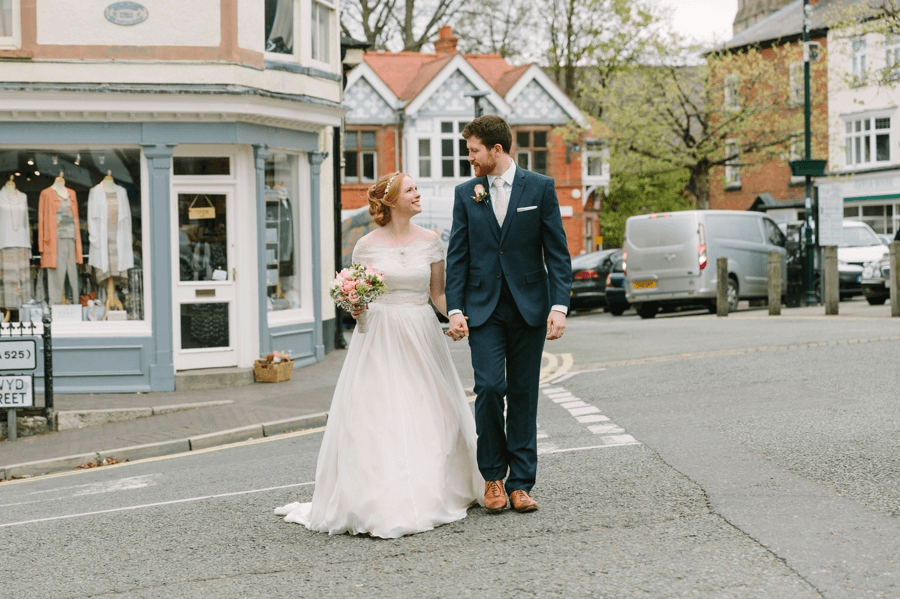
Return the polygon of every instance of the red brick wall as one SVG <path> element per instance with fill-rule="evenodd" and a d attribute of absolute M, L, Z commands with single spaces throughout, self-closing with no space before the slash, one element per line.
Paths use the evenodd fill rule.
<path fill-rule="evenodd" d="M 347 132 L 353 132 L 359 130 L 376 130 L 377 167 L 376 180 L 385 174 L 397 171 L 397 128 L 393 126 L 384 126 L 382 127 L 347 127 Z M 366 193 L 371 183 L 363 184 L 350 184 L 344 183 L 341 187 L 341 201 L 343 209 L 347 210 L 360 208 L 367 205 Z"/>
<path fill-rule="evenodd" d="M 777 200 L 788 201 L 805 199 L 805 187 L 803 183 L 792 185 L 788 156 L 786 151 L 784 156 L 759 162 L 741 169 L 741 189 L 725 189 L 724 167 L 713 168 L 710 178 L 710 209 L 725 209 L 746 210 L 761 193 L 768 192 Z M 821 45 L 819 62 L 811 63 L 811 91 L 812 159 L 828 159 L 828 105 L 826 37 L 814 39 Z M 802 43 L 793 43 L 792 60 L 802 60 Z M 756 162 L 760 159 L 751 155 L 741 157 L 748 162 Z M 763 55 L 772 58 L 773 52 L 769 49 L 763 51 Z M 784 67 L 785 85 L 788 80 L 788 68 Z M 785 107 L 785 113 L 798 110 L 798 108 Z M 801 142 L 800 153 L 802 159 L 803 147 Z M 802 105 L 799 109 L 802 115 Z"/>

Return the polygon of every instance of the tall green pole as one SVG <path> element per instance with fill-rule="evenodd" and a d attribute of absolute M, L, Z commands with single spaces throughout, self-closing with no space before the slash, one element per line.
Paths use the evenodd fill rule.
<path fill-rule="evenodd" d="M 805 200 L 806 250 L 805 255 L 806 295 L 806 305 L 816 305 L 818 302 L 815 291 L 815 247 L 813 226 L 814 218 L 814 205 L 812 199 L 812 175 L 805 174 Z M 809 33 L 809 17 L 811 9 L 807 0 L 803 1 L 803 30 L 802 34 L 804 63 L 804 119 L 805 127 L 804 160 L 808 161 L 812 159 L 811 150 L 810 54 Z"/>

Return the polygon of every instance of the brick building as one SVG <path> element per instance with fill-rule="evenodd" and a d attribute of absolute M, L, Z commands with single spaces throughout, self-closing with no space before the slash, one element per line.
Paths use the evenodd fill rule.
<path fill-rule="evenodd" d="M 454 186 L 472 177 L 462 128 L 473 118 L 477 95 L 484 114 L 498 114 L 510 123 L 514 137 L 511 154 L 519 166 L 554 177 L 571 254 L 593 250 L 597 226 L 589 208 L 586 216 L 584 205 L 595 188 L 609 183 L 603 140 L 591 137 L 587 119 L 541 69 L 532 63 L 513 67 L 497 54 L 459 54 L 450 26 L 442 27 L 433 53 L 407 52 L 367 52 L 362 64 L 349 73 L 344 103 L 348 110 L 344 135 L 344 172 L 340 196 L 345 216 L 345 257 L 370 224 L 365 212 L 367 188 L 383 174 L 400 170 L 413 176 L 422 194 L 423 213 L 417 219 L 419 225 L 439 230 L 445 243 L 449 240 Z M 574 142 L 562 128 L 578 131 Z"/>
<path fill-rule="evenodd" d="M 804 132 L 801 120 L 794 142 L 779 157 L 767 159 L 751 155 L 740 156 L 738 161 L 742 166 L 725 166 L 714 169 L 710 178 L 710 208 L 745 210 L 761 202 L 776 206 L 768 211 L 776 220 L 785 221 L 800 218 L 805 197 L 805 177 L 791 177 L 789 161 L 804 158 Z M 803 0 L 794 0 L 779 10 L 757 21 L 734 36 L 726 47 L 736 53 L 750 47 L 758 48 L 763 57 L 782 62 L 775 68 L 783 74 L 784 80 L 790 89 L 790 100 L 785 106 L 782 114 L 787 118 L 803 114 L 804 92 L 802 32 L 803 22 Z M 809 34 L 810 40 L 819 44 L 819 60 L 811 63 L 812 159 L 827 159 L 829 151 L 828 107 L 827 22 L 825 5 L 819 6 L 812 0 L 811 24 Z M 775 51 L 787 47 L 787 59 Z M 778 204 L 784 204 L 784 209 L 777 208 Z M 741 15 L 739 10 L 735 28 Z"/>

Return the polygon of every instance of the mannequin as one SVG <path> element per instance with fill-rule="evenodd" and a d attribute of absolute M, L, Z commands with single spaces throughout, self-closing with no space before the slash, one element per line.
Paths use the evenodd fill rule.
<path fill-rule="evenodd" d="M 95 281 L 99 284 L 106 283 L 107 291 L 105 321 L 109 316 L 110 309 L 124 310 L 123 303 L 116 297 L 115 282 L 124 282 L 127 276 L 127 270 L 134 267 L 130 206 L 126 190 L 116 183 L 109 170 L 103 180 L 90 191 L 88 201 L 88 227 L 90 243 L 89 262 L 93 269 Z"/>
<path fill-rule="evenodd" d="M 69 303 L 65 296 L 65 279 L 68 277 L 75 301 L 79 298 L 77 267 L 83 260 L 77 199 L 74 190 L 67 187 L 62 171 L 51 186 L 40 193 L 38 214 L 39 248 L 41 255 L 41 267 L 47 269 L 49 303 Z"/>
<path fill-rule="evenodd" d="M 23 304 L 31 300 L 31 279 L 30 266 L 31 240 L 26 195 L 16 188 L 14 176 L 10 177 L 0 190 L 0 305 L 5 311 L 2 321 L 9 322 L 13 310 L 18 311 Z"/>

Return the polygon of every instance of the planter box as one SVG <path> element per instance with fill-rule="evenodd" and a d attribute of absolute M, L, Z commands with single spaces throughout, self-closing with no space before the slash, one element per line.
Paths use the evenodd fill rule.
<path fill-rule="evenodd" d="M 271 362 L 262 359 L 255 361 L 254 368 L 255 382 L 267 382 L 272 383 L 290 380 L 293 369 L 293 360 L 283 360 L 277 363 Z"/>

